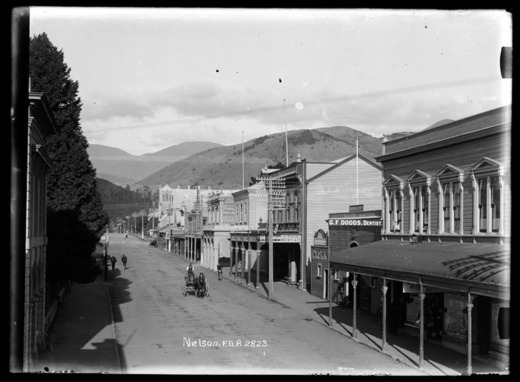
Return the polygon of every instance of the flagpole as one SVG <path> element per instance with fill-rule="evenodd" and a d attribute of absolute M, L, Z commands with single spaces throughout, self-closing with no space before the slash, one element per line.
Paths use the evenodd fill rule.
<path fill-rule="evenodd" d="M 287 129 L 286 118 L 286 114 L 285 99 L 283 99 L 284 113 L 284 117 L 285 133 L 285 137 L 286 155 L 286 165 L 288 168 L 289 163 L 288 162 L 288 142 Z"/>
<path fill-rule="evenodd" d="M 244 132 L 242 129 L 242 189 L 244 189 Z"/>
<path fill-rule="evenodd" d="M 358 183 L 359 179 L 358 177 L 359 173 L 358 168 L 358 137 L 356 133 L 356 203 L 358 206 L 359 202 L 358 198 L 359 194 L 359 190 Z"/>

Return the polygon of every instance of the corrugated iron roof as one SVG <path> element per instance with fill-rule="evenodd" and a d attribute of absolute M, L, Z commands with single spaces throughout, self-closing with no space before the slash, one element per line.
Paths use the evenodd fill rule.
<path fill-rule="evenodd" d="M 385 240 L 366 244 L 362 246 L 335 251 L 331 247 L 331 256 L 335 259 L 341 258 L 341 263 L 394 273 L 414 274 L 418 277 L 427 276 L 449 280 L 466 281 L 473 285 L 477 283 L 510 288 L 510 246 L 498 244 L 480 244 L 449 242 L 420 242 L 414 244 L 397 240 Z"/>

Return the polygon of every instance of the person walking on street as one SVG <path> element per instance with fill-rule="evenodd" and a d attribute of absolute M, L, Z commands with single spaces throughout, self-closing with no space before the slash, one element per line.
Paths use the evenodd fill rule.
<path fill-rule="evenodd" d="M 113 255 L 111 258 L 112 270 L 116 269 L 115 268 L 115 264 L 117 260 Z"/>
<path fill-rule="evenodd" d="M 217 265 L 218 276 L 218 280 L 221 280 L 222 278 L 222 268 L 219 262 Z"/>
<path fill-rule="evenodd" d="M 121 257 L 124 267 L 125 271 L 127 268 L 127 259 L 126 255 L 122 254 L 122 259 Z"/>

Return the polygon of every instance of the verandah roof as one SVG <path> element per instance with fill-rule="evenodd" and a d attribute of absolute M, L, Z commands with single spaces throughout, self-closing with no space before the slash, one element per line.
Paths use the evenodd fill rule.
<path fill-rule="evenodd" d="M 366 244 L 361 246 L 336 250 L 331 249 L 331 261 L 347 265 L 352 271 L 373 276 L 418 283 L 419 279 L 424 285 L 437 287 L 453 291 L 467 292 L 499 298 L 509 298 L 510 290 L 510 245 L 488 244 L 421 242 L 417 243 L 403 242 L 396 240 L 385 240 Z"/>

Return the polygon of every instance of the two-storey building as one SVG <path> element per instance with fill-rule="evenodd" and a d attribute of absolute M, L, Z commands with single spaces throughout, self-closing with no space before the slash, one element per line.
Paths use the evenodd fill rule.
<path fill-rule="evenodd" d="M 266 240 L 267 205 L 268 197 L 264 182 L 259 182 L 245 189 L 233 193 L 234 207 L 234 220 L 232 230 L 230 234 L 230 253 L 229 270 L 230 274 L 244 279 L 247 272 L 248 283 L 251 281 L 251 271 L 258 275 L 257 280 L 262 275 L 266 276 L 268 269 L 268 250 Z"/>
<path fill-rule="evenodd" d="M 202 245 L 201 266 L 211 270 L 216 271 L 218 262 L 221 257 L 227 257 L 230 252 L 230 234 L 234 220 L 234 203 L 232 193 L 237 190 L 222 190 L 211 193 L 206 201 L 207 207 L 207 220 L 203 226 Z"/>
<path fill-rule="evenodd" d="M 363 275 L 375 278 L 383 290 L 383 305 L 396 303 L 403 330 L 424 335 L 419 337 L 422 349 L 424 338 L 468 354 L 468 367 L 470 371 L 472 354 L 490 358 L 496 365 L 506 367 L 509 357 L 510 263 L 511 211 L 511 106 L 496 109 L 443 125 L 433 127 L 399 139 L 385 142 L 383 155 L 377 158 L 383 165 L 383 223 L 382 240 L 357 247 L 346 247 L 331 251 L 331 258 L 346 265 L 355 276 Z"/>
<path fill-rule="evenodd" d="M 309 162 L 305 160 L 300 160 L 286 167 L 268 175 L 270 179 L 283 179 L 285 183 L 286 203 L 286 208 L 274 211 L 274 233 L 273 237 L 274 259 L 274 273 L 277 278 L 286 278 L 291 285 L 297 283 L 301 289 L 311 290 L 311 247 L 313 243 L 315 233 L 320 229 L 328 231 L 327 220 L 330 213 L 342 212 L 348 209 L 350 205 L 363 204 L 367 210 L 381 209 L 380 189 L 382 180 L 382 169 L 371 157 L 356 154 L 330 162 Z"/>

